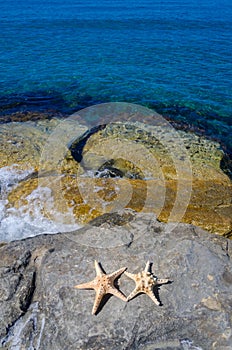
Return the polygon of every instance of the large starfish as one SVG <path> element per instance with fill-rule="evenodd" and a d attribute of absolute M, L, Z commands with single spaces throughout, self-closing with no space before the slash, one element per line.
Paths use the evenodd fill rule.
<path fill-rule="evenodd" d="M 82 289 L 93 289 L 96 291 L 96 295 L 95 300 L 92 311 L 92 314 L 96 314 L 96 313 L 101 302 L 103 298 L 106 294 L 111 294 L 116 296 L 124 301 L 127 301 L 127 298 L 115 287 L 114 283 L 117 278 L 126 270 L 126 266 L 110 274 L 105 274 L 102 269 L 98 262 L 95 259 L 95 263 L 96 275 L 95 279 L 87 283 L 79 284 L 81 285 L 76 285 L 75 288 Z"/>
<path fill-rule="evenodd" d="M 125 273 L 128 277 L 134 280 L 136 284 L 135 288 L 130 294 L 127 298 L 127 302 L 133 298 L 137 295 L 141 293 L 144 293 L 148 295 L 153 301 L 156 305 L 161 305 L 160 301 L 157 298 L 154 293 L 154 287 L 160 285 L 168 283 L 170 281 L 167 279 L 159 279 L 155 276 L 149 270 L 150 266 L 150 262 L 148 261 L 145 268 L 142 272 L 135 274 L 130 273 L 126 272 Z"/>

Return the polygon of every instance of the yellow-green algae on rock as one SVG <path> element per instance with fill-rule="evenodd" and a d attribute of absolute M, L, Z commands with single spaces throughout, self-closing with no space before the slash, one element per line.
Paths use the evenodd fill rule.
<path fill-rule="evenodd" d="M 24 206 L 24 210 L 29 210 L 30 202 L 27 197 L 39 186 L 50 188 L 54 204 L 53 210 L 64 213 L 71 210 L 77 223 L 85 223 L 104 213 L 121 209 L 117 202 L 136 211 L 149 211 L 157 215 L 160 220 L 167 221 L 174 205 L 178 189 L 178 175 L 172 158 L 165 148 L 152 135 L 149 131 L 149 126 L 144 127 L 132 126 L 125 127 L 126 123 L 109 124 L 105 129 L 92 135 L 86 143 L 82 151 L 83 158 L 81 164 L 76 162 L 68 149 L 58 168 L 53 168 L 54 163 L 48 164 L 43 163 L 44 168 L 40 178 L 29 178 L 19 183 L 8 195 L 8 207 L 19 207 Z M 229 234 L 232 229 L 232 188 L 231 181 L 221 168 L 221 164 L 224 154 L 217 143 L 191 133 L 179 131 L 191 162 L 192 169 L 191 173 L 186 172 L 186 178 L 181 179 L 183 184 L 186 180 L 186 187 L 190 182 L 192 186 L 191 196 L 182 217 L 181 221 L 199 226 L 209 231 L 224 235 Z M 57 120 L 41 121 L 43 122 L 16 123 L 1 125 L 2 140 L 1 154 L 3 161 L 2 166 L 18 164 L 24 169 L 33 166 L 36 171 L 40 171 L 40 159 L 42 150 L 47 141 L 48 136 L 57 125 Z M 123 174 L 123 178 L 92 178 L 87 175 L 88 171 L 97 172 L 105 164 L 111 164 Z M 40 203 L 42 214 L 53 219 L 53 213 L 46 203 Z M 118 153 L 117 145 L 118 141 L 126 154 L 126 158 Z M 139 155 L 137 162 L 132 162 L 136 149 Z M 149 190 L 149 204 L 147 200 Z M 147 148 L 150 154 L 145 153 Z M 150 156 L 155 161 L 151 161 Z"/>
<path fill-rule="evenodd" d="M 21 122 L 13 122 L 0 125 L 0 151 L 1 167 L 10 166 L 17 164 L 19 169 L 25 170 L 31 168 L 33 168 L 35 172 L 41 171 L 41 157 L 48 144 L 49 137 L 57 126 L 62 122 L 58 119 L 54 118 L 49 120 L 45 120 Z M 61 171 L 70 172 L 76 171 L 80 167 L 71 156 L 67 146 L 66 152 L 66 156 L 62 158 L 60 166 L 55 171 Z M 52 157 L 55 157 L 56 149 L 54 148 L 51 153 L 51 159 L 47 163 L 43 163 L 44 171 L 54 171 L 54 164 Z M 86 131 L 85 127 L 80 126 L 81 130 Z M 58 144 L 61 140 L 56 140 Z"/>
<path fill-rule="evenodd" d="M 84 196 L 80 191 L 76 179 L 67 175 L 61 179 L 57 179 L 59 191 L 56 190 L 56 181 L 52 178 L 46 178 L 44 183 L 49 183 L 51 188 L 53 188 L 52 194 L 54 201 L 54 209 L 63 213 L 71 207 L 78 223 L 85 223 L 98 216 L 106 212 L 114 211 L 115 207 L 114 202 L 118 195 L 117 187 L 124 187 L 132 186 L 132 194 L 127 204 L 128 198 L 124 198 L 126 202 L 125 208 L 130 208 L 136 211 L 146 211 L 154 212 L 161 221 L 168 221 L 175 199 L 177 187 L 177 182 L 174 180 L 165 181 L 165 187 L 166 193 L 164 205 L 162 205 L 156 195 L 159 190 L 162 191 L 163 183 L 153 180 L 113 179 L 94 179 L 95 193 L 95 197 L 91 199 L 91 191 Z M 211 232 L 225 234 L 231 230 L 231 200 L 232 188 L 230 183 L 206 181 L 202 180 L 194 180 L 192 185 L 192 195 L 185 213 L 182 218 L 182 222 L 190 223 L 204 228 Z M 8 199 L 11 206 L 18 207 L 29 204 L 27 197 L 38 185 L 38 179 L 30 179 L 22 183 L 9 194 Z M 147 197 L 147 187 L 148 188 L 156 187 L 155 195 L 150 194 L 150 199 L 152 206 L 145 206 L 145 202 Z M 88 187 L 93 186 L 93 179 L 81 179 L 79 182 L 79 187 L 81 183 Z M 46 201 L 43 205 L 42 214 L 46 215 L 53 219 L 53 215 L 46 207 Z M 126 189 L 123 194 L 126 196 Z M 108 205 L 103 205 L 106 201 Z"/>

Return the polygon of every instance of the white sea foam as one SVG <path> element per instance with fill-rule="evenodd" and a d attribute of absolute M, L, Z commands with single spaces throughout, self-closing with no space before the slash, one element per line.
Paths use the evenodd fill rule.
<path fill-rule="evenodd" d="M 13 186 L 34 172 L 34 168 L 30 168 L 25 170 L 22 170 L 19 165 L 15 164 L 13 164 L 13 165 L 0 168 L 0 193 L 1 197 L 0 198 L 3 199 L 7 196 L 7 193 L 11 190 Z"/>
<path fill-rule="evenodd" d="M 17 185 L 17 183 L 35 171 L 32 169 L 23 171 L 16 165 L 9 167 L 0 168 L 0 184 L 1 188 L 0 211 L 0 242 L 3 241 L 8 242 L 38 235 L 44 233 L 52 233 L 72 231 L 81 227 L 75 222 L 71 207 L 67 209 L 65 213 L 58 212 L 54 207 L 54 200 L 50 189 L 45 187 L 37 187 L 31 194 L 26 197 L 27 203 L 19 208 L 8 207 L 7 195 L 13 187 Z M 44 208 L 46 212 L 51 214 L 51 216 L 43 215 Z M 43 207 L 45 203 L 46 208 Z"/>
<path fill-rule="evenodd" d="M 180 341 L 181 344 L 183 348 L 183 350 L 204 350 L 201 347 L 194 345 L 193 341 L 192 341 L 188 339 L 184 339 Z"/>

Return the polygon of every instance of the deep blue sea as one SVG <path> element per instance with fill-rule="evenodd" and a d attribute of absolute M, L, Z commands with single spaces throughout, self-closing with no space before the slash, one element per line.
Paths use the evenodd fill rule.
<path fill-rule="evenodd" d="M 0 0 L 0 115 L 27 110 L 53 110 L 69 113 L 95 103 L 114 101 L 134 102 L 148 106 L 178 121 L 193 125 L 203 130 L 209 135 L 217 138 L 232 151 L 231 131 L 232 123 L 232 0 L 113 0 Z"/>

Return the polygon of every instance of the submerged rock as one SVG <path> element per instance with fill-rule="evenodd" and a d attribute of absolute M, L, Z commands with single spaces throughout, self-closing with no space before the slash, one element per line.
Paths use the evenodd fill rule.
<path fill-rule="evenodd" d="M 41 207 L 41 214 L 54 220 L 58 213 L 72 213 L 76 223 L 83 224 L 102 214 L 125 208 L 130 208 L 137 211 L 153 212 L 162 222 L 179 221 L 196 225 L 209 231 L 230 237 L 232 229 L 232 184 L 230 179 L 220 167 L 225 155 L 218 143 L 207 140 L 194 134 L 181 131 L 169 135 L 163 126 L 152 127 L 141 123 L 125 123 L 105 125 L 88 132 L 83 133 L 79 140 L 74 140 L 72 144 L 66 147 L 65 155 L 60 159 L 59 138 L 55 138 L 51 152 L 47 152 L 47 158 L 36 167 L 42 167 L 37 176 L 27 178 L 16 187 L 11 190 L 7 198 L 8 202 L 8 208 L 23 208 L 30 211 L 32 194 L 34 190 L 44 188 L 49 189 L 53 205 L 48 204 L 47 198 L 42 196 L 34 205 Z M 34 145 L 37 153 L 33 157 L 33 165 L 38 159 L 42 147 L 37 147 L 36 141 Z M 77 155 L 80 162 L 75 161 L 72 154 Z M 18 158 L 13 158 L 11 162 L 18 162 Z M 37 196 L 33 201 L 38 200 Z"/>
<path fill-rule="evenodd" d="M 154 177 L 159 176 L 160 169 L 166 179 L 176 179 L 178 176 L 176 166 L 176 161 L 181 160 L 186 167 L 188 165 L 187 156 L 191 162 L 192 171 L 185 174 L 197 178 L 204 179 L 206 178 L 227 180 L 227 176 L 220 167 L 225 155 L 223 151 L 218 143 L 192 133 L 179 130 L 173 133 L 173 130 L 162 125 L 155 126 L 142 123 L 119 122 L 110 124 L 90 137 L 87 141 L 82 153 L 83 159 L 82 163 L 83 167 L 93 169 L 102 164 L 102 161 L 105 157 L 105 161 L 117 162 L 118 169 L 133 171 L 130 159 L 134 161 L 133 167 L 139 166 L 140 171 L 145 171 L 147 176 Z M 120 151 L 123 155 L 124 150 L 124 161 L 120 157 Z"/>
<path fill-rule="evenodd" d="M 127 122 L 125 113 L 125 122 L 114 123 L 107 125 L 103 123 L 86 132 L 86 126 L 80 124 L 81 119 L 67 119 L 63 125 L 58 119 L 31 121 L 23 123 L 10 123 L 0 125 L 0 142 L 2 166 L 7 168 L 7 173 L 16 171 L 18 175 L 18 185 L 13 181 L 5 186 L 7 194 L 4 198 L 7 202 L 5 206 L 7 212 L 19 207 L 22 214 L 26 212 L 33 217 L 33 207 L 40 211 L 42 216 L 51 218 L 54 222 L 60 213 L 67 215 L 65 223 L 69 224 L 70 214 L 76 223 L 83 224 L 105 213 L 128 208 L 138 211 L 151 212 L 164 222 L 173 221 L 189 223 L 199 226 L 209 231 L 230 237 L 232 230 L 232 184 L 230 179 L 221 168 L 226 156 L 217 143 L 191 133 L 170 129 L 164 125 L 151 125 Z M 39 196 L 40 191 L 48 194 Z"/>
<path fill-rule="evenodd" d="M 178 184 L 176 180 L 171 180 L 163 182 L 156 180 L 146 180 L 118 178 L 98 178 L 72 177 L 71 175 L 61 176 L 48 176 L 40 179 L 36 178 L 23 181 L 16 188 L 12 190 L 8 196 L 8 207 L 21 208 L 27 211 L 36 206 L 40 206 L 41 210 L 41 214 L 56 221 L 57 213 L 67 214 L 67 221 L 69 212 L 77 224 L 84 224 L 104 213 L 111 212 L 125 207 L 138 211 L 151 212 L 158 216 L 159 220 L 166 222 L 170 221 L 170 215 L 172 215 L 172 221 L 178 222 L 181 217 L 181 222 L 190 223 L 201 227 L 211 232 L 223 235 L 228 233 L 229 238 L 232 227 L 232 208 L 231 204 L 232 190 L 231 184 L 219 180 L 211 182 L 202 179 L 193 181 L 191 191 L 191 196 L 184 212 L 182 206 L 173 213 L 173 206 L 176 200 L 177 192 L 179 193 L 179 202 L 181 203 L 183 195 L 183 206 L 185 203 L 185 197 L 178 189 Z M 52 206 L 47 197 L 43 197 L 33 196 L 33 191 L 42 190 L 49 187 L 50 191 L 50 198 L 52 201 Z"/>
<path fill-rule="evenodd" d="M 106 214 L 94 220 L 92 224 L 72 233 L 52 235 L 44 235 L 8 244 L 0 248 L 1 259 L 0 264 L 0 345 L 6 349 L 78 349 L 94 350 L 101 349 L 115 350 L 122 349 L 173 349 L 177 350 L 198 349 L 230 350 L 232 346 L 232 298 L 231 294 L 232 278 L 232 242 L 222 237 L 211 235 L 199 228 L 184 224 L 167 224 L 158 222 L 152 214 L 140 214 L 130 211 L 125 211 L 120 213 Z M 100 261 L 107 274 L 125 266 L 128 272 L 135 273 L 143 270 L 148 259 L 153 263 L 152 272 L 159 278 L 167 278 L 173 282 L 160 287 L 156 292 L 162 304 L 158 307 L 146 294 L 141 294 L 129 302 L 125 302 L 114 296 L 105 300 L 96 316 L 90 315 L 96 293 L 92 290 L 77 290 L 73 286 L 91 280 L 95 277 L 94 260 Z M 134 282 L 124 274 L 119 278 L 118 287 L 127 297 L 134 288 Z"/>
<path fill-rule="evenodd" d="M 1 167 L 7 167 L 16 165 L 24 170 L 33 168 L 35 172 L 44 172 L 48 171 L 59 172 L 69 172 L 73 166 L 72 172 L 76 172 L 79 167 L 77 162 L 72 157 L 67 145 L 64 145 L 64 149 L 61 149 L 62 141 L 58 138 L 54 141 L 51 136 L 55 129 L 63 122 L 56 118 L 51 118 L 53 119 L 22 122 L 13 122 L 4 124 L 0 124 L 0 149 Z M 80 130 L 81 133 L 85 131 L 87 127 L 80 126 L 75 122 L 69 120 L 70 128 L 71 130 L 73 122 L 75 125 L 75 130 Z M 56 160 L 60 155 L 61 150 L 64 153 L 59 167 L 54 168 L 54 164 Z M 43 159 L 43 155 L 50 146 L 53 150 L 49 149 L 50 154 L 50 158 Z M 58 135 L 61 137 L 65 139 L 65 135 Z"/>

